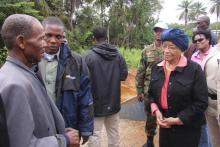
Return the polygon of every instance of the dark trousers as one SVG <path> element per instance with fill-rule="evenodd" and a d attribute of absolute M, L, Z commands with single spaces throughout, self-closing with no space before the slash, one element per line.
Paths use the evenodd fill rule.
<path fill-rule="evenodd" d="M 201 133 L 201 128 L 195 128 L 181 127 L 177 126 L 179 127 L 174 127 L 166 129 L 164 128 L 160 128 L 159 135 L 159 143 L 160 147 L 198 147 L 199 142 Z"/>

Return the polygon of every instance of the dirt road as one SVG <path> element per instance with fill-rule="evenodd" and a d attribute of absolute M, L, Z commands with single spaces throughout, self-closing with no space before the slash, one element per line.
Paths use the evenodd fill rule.
<path fill-rule="evenodd" d="M 122 119 L 120 121 L 120 147 L 142 147 L 142 146 L 146 141 L 146 135 L 144 130 L 145 122 L 143 121 L 134 121 Z M 136 95 L 135 84 L 135 80 L 136 70 L 134 69 L 130 69 L 129 72 L 128 79 L 124 82 L 122 82 L 121 92 L 122 94 L 121 99 L 123 105 L 123 102 L 135 96 Z M 105 129 L 103 129 L 102 132 L 102 138 L 101 147 L 107 147 L 107 135 Z M 156 136 L 154 140 L 156 146 L 154 147 L 158 147 L 158 136 Z"/>

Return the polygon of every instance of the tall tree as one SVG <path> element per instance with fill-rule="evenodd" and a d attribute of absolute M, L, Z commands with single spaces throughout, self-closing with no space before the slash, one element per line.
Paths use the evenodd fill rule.
<path fill-rule="evenodd" d="M 149 1 L 144 0 L 126 1 L 121 0 L 114 3 L 111 10 L 110 11 L 110 20 L 111 18 L 110 27 L 110 37 L 114 44 L 117 44 L 121 46 L 130 47 L 136 47 L 141 48 L 146 44 L 150 44 L 152 40 L 152 29 L 151 27 L 155 21 L 152 16 L 161 9 L 161 6 L 158 0 L 147 0 Z"/>
<path fill-rule="evenodd" d="M 213 14 L 215 11 L 216 15 L 216 22 L 218 22 L 218 20 L 220 12 L 220 0 L 210 0 L 212 3 L 213 4 L 210 9 L 210 13 Z"/>
<path fill-rule="evenodd" d="M 68 18 L 68 23 L 70 27 L 71 31 L 73 28 L 73 24 L 76 23 L 72 21 L 75 21 L 73 18 L 77 10 L 82 3 L 82 0 L 63 0 L 63 4 L 66 14 Z"/>
<path fill-rule="evenodd" d="M 193 2 L 189 9 L 189 20 L 194 21 L 198 19 L 199 15 L 205 15 L 208 13 L 206 12 L 207 6 L 206 8 L 202 2 L 195 2 L 194 4 Z"/>
<path fill-rule="evenodd" d="M 188 17 L 189 9 L 192 3 L 192 0 L 183 0 L 183 2 L 182 0 L 180 4 L 178 4 L 178 6 L 179 8 L 177 9 L 182 10 L 181 15 L 180 13 L 179 20 L 180 20 L 184 19 L 185 23 L 185 27 L 187 25 L 188 21 Z"/>

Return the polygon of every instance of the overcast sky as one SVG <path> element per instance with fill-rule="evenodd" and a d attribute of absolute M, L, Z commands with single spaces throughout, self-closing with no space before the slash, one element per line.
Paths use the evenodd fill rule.
<path fill-rule="evenodd" d="M 163 9 L 162 9 L 159 17 L 160 21 L 163 21 L 167 23 L 182 23 L 183 25 L 184 21 L 184 20 L 179 21 L 178 19 L 181 12 L 182 11 L 178 10 L 177 11 L 178 7 L 177 5 L 182 1 L 180 0 L 162 0 L 164 1 L 163 4 Z M 209 0 L 194 0 L 194 2 L 200 1 L 201 2 L 206 6 L 207 6 L 207 7 L 206 11 L 209 12 L 210 6 L 211 4 Z M 208 14 L 208 15 L 210 18 L 212 23 L 215 22 L 216 18 L 216 15 L 214 14 Z"/>

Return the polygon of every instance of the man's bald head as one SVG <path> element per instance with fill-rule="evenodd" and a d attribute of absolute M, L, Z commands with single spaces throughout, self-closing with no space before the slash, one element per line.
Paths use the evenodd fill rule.
<path fill-rule="evenodd" d="M 31 16 L 23 14 L 13 14 L 6 18 L 3 24 L 1 32 L 1 35 L 5 44 L 5 45 L 9 51 L 10 50 L 14 47 L 16 41 L 16 37 L 19 35 L 23 35 L 24 37 L 25 38 L 31 35 L 33 31 L 33 26 L 32 28 L 33 22 L 41 23 L 37 20 L 37 19 Z"/>

